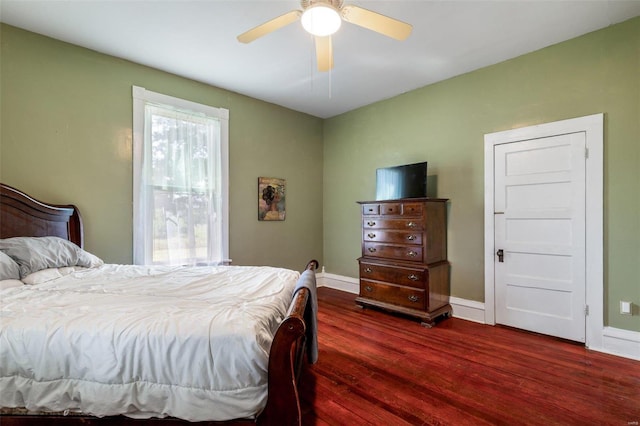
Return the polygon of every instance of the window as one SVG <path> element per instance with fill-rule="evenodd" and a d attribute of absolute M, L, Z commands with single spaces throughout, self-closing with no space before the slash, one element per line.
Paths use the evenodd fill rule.
<path fill-rule="evenodd" d="M 133 86 L 133 163 L 134 167 L 133 192 L 133 248 L 135 264 L 220 264 L 228 258 L 228 110 L 208 106 L 152 92 L 140 87 Z"/>

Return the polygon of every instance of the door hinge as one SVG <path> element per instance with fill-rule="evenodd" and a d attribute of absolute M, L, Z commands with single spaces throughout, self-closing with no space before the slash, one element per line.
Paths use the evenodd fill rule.
<path fill-rule="evenodd" d="M 589 148 L 587 147 L 585 147 L 585 159 L 588 159 L 589 157 Z"/>
<path fill-rule="evenodd" d="M 585 305 L 585 309 L 584 310 L 585 316 L 588 316 L 589 314 L 589 306 L 587 305 Z"/>

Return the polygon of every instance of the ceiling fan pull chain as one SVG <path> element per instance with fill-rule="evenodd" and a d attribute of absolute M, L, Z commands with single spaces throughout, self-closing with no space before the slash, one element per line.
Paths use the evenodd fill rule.
<path fill-rule="evenodd" d="M 329 70 L 329 99 L 333 98 L 332 97 L 332 72 L 333 68 L 332 66 Z M 331 57 L 333 57 L 332 46 L 331 47 Z"/>

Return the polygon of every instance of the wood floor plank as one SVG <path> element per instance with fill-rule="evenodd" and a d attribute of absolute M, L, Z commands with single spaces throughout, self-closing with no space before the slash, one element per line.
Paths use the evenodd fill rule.
<path fill-rule="evenodd" d="M 321 287 L 319 291 L 318 329 L 320 353 L 319 362 L 303 374 L 308 376 L 301 389 L 305 424 L 314 425 L 500 425 L 571 425 L 575 424 L 628 425 L 640 421 L 640 362 L 590 351 L 582 345 L 555 338 L 499 326 L 493 327 L 453 318 L 441 322 L 432 329 L 424 328 L 415 320 L 375 310 L 356 308 L 354 295 Z"/>

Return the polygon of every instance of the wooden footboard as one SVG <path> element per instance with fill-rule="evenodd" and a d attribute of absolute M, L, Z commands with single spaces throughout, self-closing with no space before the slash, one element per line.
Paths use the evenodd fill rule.
<path fill-rule="evenodd" d="M 308 300 L 310 296 L 309 288 L 301 288 L 294 296 L 286 318 L 280 325 L 273 340 L 270 351 L 268 375 L 268 398 L 266 407 L 258 418 L 258 425 L 301 425 L 300 399 L 298 393 L 298 376 L 305 359 L 306 335 L 305 310 L 308 306 Z M 312 260 L 307 265 L 304 272 L 309 271 L 313 272 L 318 266 L 317 260 Z"/>
<path fill-rule="evenodd" d="M 196 424 L 220 425 L 225 424 L 294 425 L 301 425 L 300 399 L 298 393 L 298 376 L 305 359 L 308 326 L 305 321 L 309 316 L 309 300 L 311 296 L 309 288 L 301 287 L 293 296 L 287 315 L 276 332 L 270 351 L 268 373 L 268 395 L 266 407 L 255 420 L 242 419 L 228 422 L 201 422 Z M 0 184 L 0 239 L 18 236 L 56 236 L 70 240 L 82 247 L 83 233 L 81 215 L 73 205 L 59 206 L 42 203 L 11 187 Z M 38 425 L 42 424 L 59 425 L 123 425 L 157 423 L 192 423 L 172 418 L 136 420 L 121 416 L 100 418 L 82 415 L 65 415 L 61 413 L 37 414 L 13 414 L 0 414 L 0 425 L 7 426 Z M 300 280 L 311 273 L 315 289 L 315 270 L 318 266 L 318 261 L 312 260 L 307 265 Z"/>

